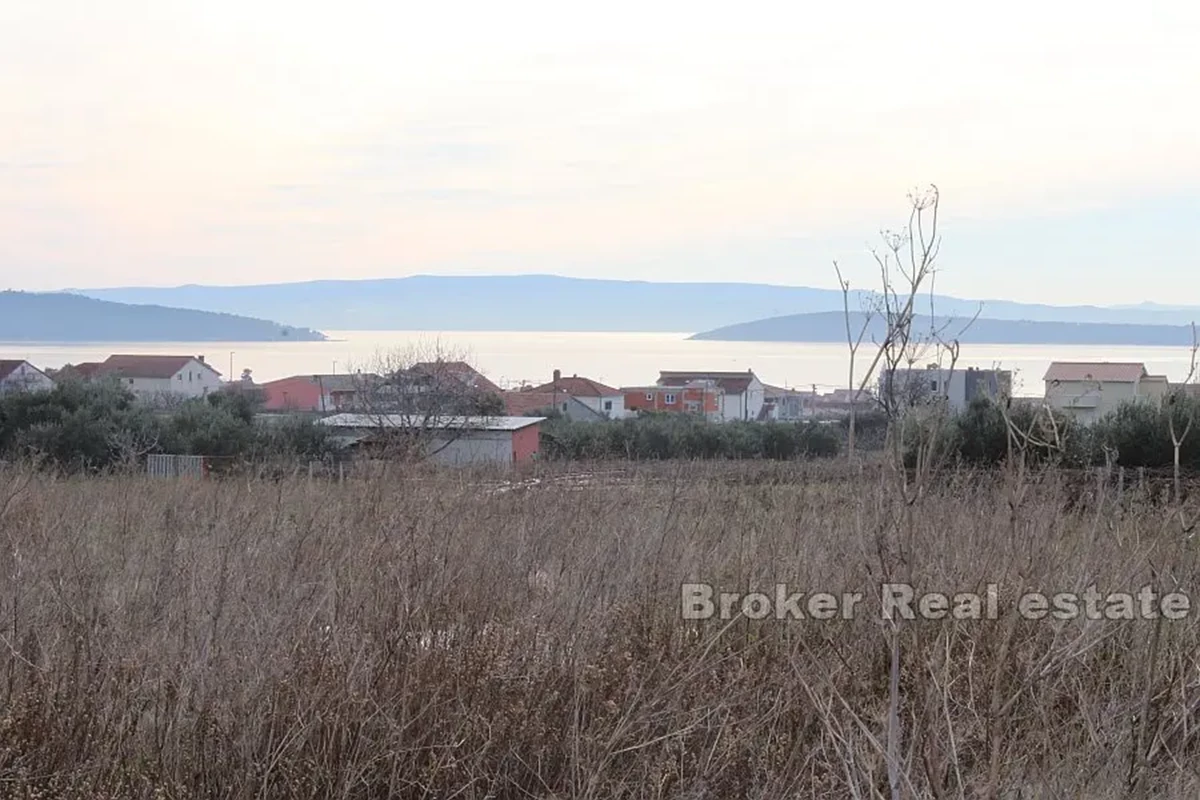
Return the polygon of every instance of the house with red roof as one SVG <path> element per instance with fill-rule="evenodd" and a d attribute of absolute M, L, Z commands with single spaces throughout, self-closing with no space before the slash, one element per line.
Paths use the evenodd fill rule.
<path fill-rule="evenodd" d="M 587 405 L 579 399 L 564 392 L 538 391 L 536 387 L 527 386 L 504 393 L 505 413 L 510 416 L 535 416 L 544 417 L 551 413 L 557 413 L 573 421 L 600 421 L 607 418 Z"/>
<path fill-rule="evenodd" d="M 599 381 L 577 375 L 563 376 L 560 370 L 554 369 L 551 381 L 532 388 L 533 392 L 548 393 L 553 397 L 564 396 L 574 399 L 600 416 L 612 419 L 623 418 L 626 414 L 625 395 L 621 389 L 614 388 Z M 555 405 L 562 405 L 564 401 L 560 400 Z"/>
<path fill-rule="evenodd" d="M 456 391 L 465 390 L 478 395 L 503 395 L 502 389 L 465 361 L 453 361 L 437 360 L 413 363 L 406 372 L 409 378 L 415 381 L 420 381 L 435 390 L 443 391 L 452 389 Z"/>
<path fill-rule="evenodd" d="M 274 412 L 300 412 L 333 413 L 359 410 L 368 404 L 363 401 L 363 396 L 380 383 L 380 376 L 370 373 L 345 373 L 341 374 L 324 374 L 298 375 L 259 384 L 256 388 L 260 391 L 263 399 L 263 410 Z"/>
<path fill-rule="evenodd" d="M 27 361 L 0 359 L 0 394 L 23 391 L 46 391 L 54 388 L 55 382 L 42 371 Z"/>
<path fill-rule="evenodd" d="M 142 398 L 165 397 L 180 397 L 187 398 L 204 396 L 221 389 L 221 374 L 206 362 L 203 355 L 160 355 L 116 354 L 101 362 L 86 362 L 74 367 L 69 371 L 85 380 L 112 380 Z"/>
<path fill-rule="evenodd" d="M 758 420 L 762 414 L 765 400 L 765 385 L 750 369 L 742 372 L 715 371 L 711 372 L 695 371 L 660 371 L 658 386 L 679 386 L 697 382 L 710 382 L 721 390 L 720 417 L 723 421 L 746 420 Z"/>
<path fill-rule="evenodd" d="M 632 413 L 647 412 L 665 412 L 695 414 L 713 421 L 723 421 L 723 391 L 715 382 L 707 380 L 692 381 L 641 386 L 622 387 L 626 410 Z"/>
<path fill-rule="evenodd" d="M 1084 423 L 1091 423 L 1114 411 L 1123 403 L 1136 402 L 1161 402 L 1171 388 L 1165 375 L 1150 375 L 1142 362 L 1057 362 L 1052 362 L 1044 376 L 1046 405 L 1065 413 Z"/>

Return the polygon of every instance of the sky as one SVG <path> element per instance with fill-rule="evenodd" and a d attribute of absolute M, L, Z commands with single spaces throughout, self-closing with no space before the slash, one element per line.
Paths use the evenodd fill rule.
<path fill-rule="evenodd" d="M 0 287 L 39 290 L 130 285 L 231 284 L 435 274 L 539 273 L 664 281 L 740 281 L 836 287 L 831 262 L 837 258 L 855 285 L 871 285 L 870 246 L 907 218 L 906 195 L 933 182 L 940 189 L 943 243 L 937 289 L 957 296 L 1062 303 L 1200 302 L 1200 4 L 1186 0 L 1124 4 L 1016 0 L 988 7 L 959 2 L 543 3 L 260 0 L 0 0 Z"/>

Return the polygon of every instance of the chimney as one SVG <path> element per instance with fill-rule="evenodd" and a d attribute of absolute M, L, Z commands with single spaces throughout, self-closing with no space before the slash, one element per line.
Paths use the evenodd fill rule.
<path fill-rule="evenodd" d="M 197 356 L 197 360 L 202 364 L 206 363 L 205 362 L 205 356 L 201 354 Z"/>
<path fill-rule="evenodd" d="M 553 371 L 553 381 L 556 382 L 561 379 L 561 372 L 558 368 Z"/>

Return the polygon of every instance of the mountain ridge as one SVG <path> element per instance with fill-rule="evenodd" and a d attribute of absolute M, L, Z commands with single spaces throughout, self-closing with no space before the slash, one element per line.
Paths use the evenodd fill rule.
<path fill-rule="evenodd" d="M 319 329 L 432 330 L 693 331 L 702 331 L 770 317 L 841 310 L 843 299 L 839 289 L 739 282 L 672 282 L 565 277 L 547 274 L 454 276 L 425 274 L 399 278 L 337 279 L 231 286 L 123 287 L 79 290 L 77 294 L 120 302 L 151 303 L 272 319 L 299 319 Z M 1094 306 L 1058 306 L 1002 300 L 983 301 L 985 315 L 995 319 L 1126 324 L 1185 324 L 1200 316 L 1200 309 L 1126 308 Z M 981 302 L 948 296 L 935 297 L 935 310 L 948 315 L 973 315 Z M 852 292 L 852 308 L 869 299 L 870 291 Z"/>
<path fill-rule="evenodd" d="M 61 292 L 40 293 L 5 290 L 0 292 L 0 342 L 130 342 L 295 341 L 322 341 L 327 338 L 318 331 L 245 316 L 157 305 L 121 303 Z"/>
<path fill-rule="evenodd" d="M 963 344 L 1107 345 L 1188 346 L 1192 341 L 1192 328 L 1187 325 L 1155 325 L 1013 320 L 945 316 L 933 318 L 918 314 L 913 321 L 913 333 L 935 329 L 943 331 L 944 338 L 957 340 Z M 821 312 L 812 314 L 786 315 L 727 326 L 695 334 L 689 339 L 701 341 L 802 342 L 815 343 L 846 342 L 846 320 L 843 312 Z M 876 314 L 869 324 L 865 342 L 881 341 L 886 332 L 885 321 Z M 862 329 L 866 316 L 864 312 L 851 312 L 850 326 L 855 335 Z"/>

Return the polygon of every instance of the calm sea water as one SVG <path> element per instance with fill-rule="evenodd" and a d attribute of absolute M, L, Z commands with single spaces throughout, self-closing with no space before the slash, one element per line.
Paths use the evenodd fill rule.
<path fill-rule="evenodd" d="M 377 369 L 381 363 L 439 352 L 469 360 L 500 386 L 548 381 L 556 367 L 565 375 L 580 374 L 617 386 L 653 384 L 660 369 L 752 370 L 768 383 L 826 391 L 846 385 L 848 360 L 845 345 L 821 344 L 689 341 L 684 333 L 475 332 L 330 331 L 331 342 L 134 343 L 74 344 L 0 343 L 0 358 L 24 358 L 39 366 L 56 368 L 68 363 L 101 360 L 113 353 L 203 354 L 223 374 L 239 374 L 247 367 L 259 383 L 291 375 Z M 959 366 L 1001 367 L 1013 370 L 1016 394 L 1041 394 L 1043 373 L 1052 360 L 1144 361 L 1150 371 L 1179 381 L 1188 372 L 1189 348 L 998 345 L 975 345 L 963 347 Z"/>

